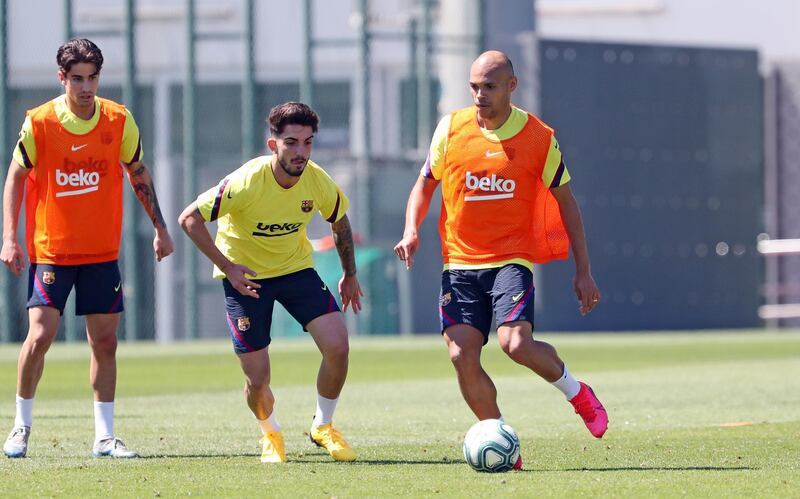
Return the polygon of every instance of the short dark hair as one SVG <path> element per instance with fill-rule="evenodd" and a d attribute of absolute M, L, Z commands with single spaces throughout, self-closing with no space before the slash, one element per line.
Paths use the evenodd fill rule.
<path fill-rule="evenodd" d="M 69 72 L 73 65 L 80 63 L 90 63 L 95 65 L 98 73 L 100 72 L 104 59 L 101 51 L 98 46 L 88 39 L 82 38 L 74 38 L 63 44 L 57 51 L 57 63 L 61 71 L 65 74 Z"/>
<path fill-rule="evenodd" d="M 291 124 L 311 127 L 313 132 L 316 133 L 318 129 L 319 119 L 318 115 L 306 104 L 299 102 L 290 101 L 276 106 L 271 109 L 267 120 L 271 135 L 276 136 L 280 135 L 284 130 L 286 126 Z"/>

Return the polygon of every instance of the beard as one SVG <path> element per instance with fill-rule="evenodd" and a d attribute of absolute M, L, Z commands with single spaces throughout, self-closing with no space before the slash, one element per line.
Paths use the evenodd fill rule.
<path fill-rule="evenodd" d="M 278 162 L 281 167 L 288 176 L 297 177 L 301 176 L 308 161 L 306 158 L 302 164 L 302 166 L 295 166 L 290 162 L 286 162 L 279 158 L 278 157 Z"/>

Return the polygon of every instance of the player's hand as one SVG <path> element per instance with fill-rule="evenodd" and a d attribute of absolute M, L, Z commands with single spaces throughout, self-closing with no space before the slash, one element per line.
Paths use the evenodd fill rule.
<path fill-rule="evenodd" d="M 404 234 L 403 238 L 398 242 L 394 248 L 394 251 L 399 258 L 401 260 L 405 262 L 407 270 L 410 270 L 414 263 L 414 255 L 419 245 L 419 241 L 417 232 Z"/>
<path fill-rule="evenodd" d="M 592 311 L 598 304 L 601 298 L 600 292 L 593 278 L 589 272 L 580 272 L 575 275 L 573 282 L 574 289 L 579 302 L 579 313 L 583 316 Z"/>
<path fill-rule="evenodd" d="M 251 269 L 243 265 L 230 263 L 232 264 L 222 269 L 232 286 L 243 295 L 255 298 L 260 298 L 256 290 L 262 286 L 246 278 L 245 275 L 257 276 L 257 273 Z"/>
<path fill-rule="evenodd" d="M 159 262 L 164 258 L 168 256 L 174 252 L 174 244 L 169 233 L 166 229 L 161 230 L 157 230 L 153 243 L 154 250 L 157 261 Z"/>
<path fill-rule="evenodd" d="M 4 242 L 0 251 L 0 261 L 8 267 L 10 271 L 19 277 L 25 266 L 25 262 L 23 253 L 18 243 L 14 240 L 10 241 Z"/>
<path fill-rule="evenodd" d="M 355 275 L 350 276 L 343 276 L 339 282 L 339 292 L 343 307 L 343 312 L 347 312 L 348 306 L 351 306 L 353 313 L 357 314 L 362 310 L 361 299 L 364 294 L 360 287 L 359 281 Z"/>

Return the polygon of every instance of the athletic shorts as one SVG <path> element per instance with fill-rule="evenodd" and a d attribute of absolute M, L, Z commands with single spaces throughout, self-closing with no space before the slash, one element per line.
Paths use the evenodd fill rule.
<path fill-rule="evenodd" d="M 532 272 L 524 266 L 513 264 L 497 268 L 470 270 L 447 270 L 443 272 L 439 308 L 442 334 L 450 325 L 467 324 L 473 326 L 483 333 L 485 345 L 491 328 L 493 312 L 497 326 L 513 321 L 527 321 L 533 324 L 534 304 L 534 292 Z"/>
<path fill-rule="evenodd" d="M 236 290 L 227 279 L 222 279 L 225 294 L 226 318 L 236 354 L 256 351 L 266 348 L 271 342 L 270 333 L 274 302 L 278 301 L 304 328 L 313 320 L 328 313 L 340 311 L 338 304 L 330 291 L 313 268 L 308 268 L 294 273 L 272 278 L 252 280 L 262 286 L 257 289 L 259 299 L 243 295 Z"/>
<path fill-rule="evenodd" d="M 74 285 L 76 293 L 75 315 L 108 314 L 122 312 L 124 308 L 121 277 L 117 261 L 77 265 L 30 264 L 29 272 L 27 308 L 46 306 L 56 308 L 63 315 L 67 299 Z"/>

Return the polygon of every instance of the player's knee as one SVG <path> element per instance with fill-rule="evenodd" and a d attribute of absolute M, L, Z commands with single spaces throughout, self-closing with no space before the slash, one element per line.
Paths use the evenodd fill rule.
<path fill-rule="evenodd" d="M 114 356 L 116 352 L 118 344 L 117 336 L 114 333 L 109 335 L 103 335 L 99 337 L 92 338 L 90 341 L 91 347 L 96 356 Z"/>
<path fill-rule="evenodd" d="M 349 354 L 349 343 L 345 336 L 342 340 L 334 342 L 326 346 L 323 355 L 326 359 L 336 361 L 347 361 Z"/>
<path fill-rule="evenodd" d="M 533 353 L 534 346 L 532 341 L 526 341 L 521 335 L 512 335 L 507 341 L 501 342 L 501 347 L 505 354 L 517 363 L 522 363 Z"/>
<path fill-rule="evenodd" d="M 261 376 L 259 377 L 246 377 L 245 390 L 248 394 L 263 392 L 267 394 L 264 396 L 272 400 L 272 394 L 270 393 L 269 386 L 270 380 L 269 376 Z"/>
<path fill-rule="evenodd" d="M 28 335 L 25 342 L 27 345 L 28 355 L 36 357 L 45 355 L 54 340 L 57 331 L 51 331 L 39 325 L 31 325 Z"/>
<path fill-rule="evenodd" d="M 513 341 L 505 345 L 503 349 L 507 356 L 516 362 L 521 363 L 525 356 L 526 352 L 526 348 L 519 342 L 514 342 Z"/>
<path fill-rule="evenodd" d="M 450 345 L 449 352 L 451 361 L 457 370 L 467 370 L 479 365 L 478 361 L 479 357 L 468 349 L 463 348 L 460 346 L 454 343 Z"/>

